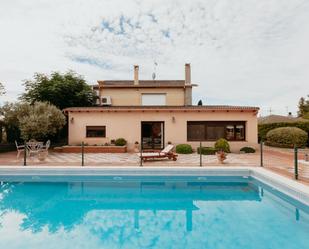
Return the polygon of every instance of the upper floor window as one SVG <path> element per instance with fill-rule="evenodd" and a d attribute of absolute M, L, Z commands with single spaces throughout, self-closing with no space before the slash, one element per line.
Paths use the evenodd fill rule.
<path fill-rule="evenodd" d="M 162 106 L 166 105 L 166 94 L 162 93 L 161 95 L 161 93 L 155 94 L 157 93 L 151 94 L 153 93 L 143 93 L 142 96 L 142 105 L 145 106 Z"/>

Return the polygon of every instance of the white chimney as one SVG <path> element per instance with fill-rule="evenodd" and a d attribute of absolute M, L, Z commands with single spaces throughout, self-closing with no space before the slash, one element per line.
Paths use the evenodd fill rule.
<path fill-rule="evenodd" d="M 134 85 L 139 85 L 139 66 L 138 65 L 134 65 Z"/>
<path fill-rule="evenodd" d="M 191 83 L 191 68 L 189 63 L 186 63 L 185 66 L 185 83 L 186 85 L 190 85 Z"/>

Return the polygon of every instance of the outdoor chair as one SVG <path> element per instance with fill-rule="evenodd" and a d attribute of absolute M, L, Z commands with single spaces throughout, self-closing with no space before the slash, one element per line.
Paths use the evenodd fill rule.
<path fill-rule="evenodd" d="M 17 151 L 17 159 L 19 159 L 20 153 L 24 152 L 25 148 L 25 146 L 23 145 L 18 145 L 17 141 L 15 139 L 15 143 Z"/>
<path fill-rule="evenodd" d="M 163 150 L 159 152 L 143 152 L 139 154 L 140 157 L 142 161 L 157 159 L 167 158 L 170 160 L 176 161 L 178 155 L 172 152 L 174 146 L 169 144 Z"/>
<path fill-rule="evenodd" d="M 42 150 L 47 152 L 48 154 L 48 150 L 49 148 L 51 143 L 50 140 L 48 140 L 45 145 L 42 146 L 41 149 Z"/>
<path fill-rule="evenodd" d="M 43 146 L 43 143 L 42 142 L 38 142 L 34 140 L 31 140 L 26 144 L 27 148 L 26 148 L 28 153 L 27 154 L 31 157 L 32 154 L 36 155 L 37 154 L 40 152 Z"/>

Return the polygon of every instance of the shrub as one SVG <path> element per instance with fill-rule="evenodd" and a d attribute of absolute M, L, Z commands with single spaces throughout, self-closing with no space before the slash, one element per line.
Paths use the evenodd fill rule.
<path fill-rule="evenodd" d="M 123 138 L 119 138 L 115 140 L 115 145 L 118 146 L 123 146 L 127 144 L 127 141 Z"/>
<path fill-rule="evenodd" d="M 226 139 L 220 138 L 222 139 L 218 139 L 215 144 L 215 146 L 214 146 L 217 151 L 221 151 L 221 150 L 227 153 L 230 153 L 230 147 L 228 141 Z"/>
<path fill-rule="evenodd" d="M 191 145 L 187 144 L 178 144 L 176 147 L 176 152 L 180 154 L 191 154 L 193 151 Z"/>
<path fill-rule="evenodd" d="M 241 152 L 248 153 L 255 153 L 256 151 L 254 148 L 250 147 L 244 147 L 240 149 Z"/>
<path fill-rule="evenodd" d="M 288 123 L 284 122 L 265 124 L 259 124 L 258 127 L 258 135 L 259 141 L 267 139 L 266 138 L 266 134 L 271 130 L 282 127 L 296 127 L 301 129 L 305 131 L 309 134 L 309 121 L 307 122 L 298 122 Z"/>
<path fill-rule="evenodd" d="M 207 155 L 215 155 L 217 151 L 214 147 L 198 147 L 197 152 L 198 154 Z"/>
<path fill-rule="evenodd" d="M 308 134 L 303 130 L 299 128 L 295 127 L 280 127 L 282 128 L 277 128 L 272 130 L 267 133 L 266 138 L 265 144 L 270 146 L 279 147 L 291 148 L 295 146 L 300 147 L 305 147 L 308 139 Z"/>

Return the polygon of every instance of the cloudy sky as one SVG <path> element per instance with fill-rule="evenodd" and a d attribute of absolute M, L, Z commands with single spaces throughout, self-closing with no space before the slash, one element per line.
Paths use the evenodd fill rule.
<path fill-rule="evenodd" d="M 287 110 L 295 112 L 299 97 L 309 94 L 309 0 L 143 0 L 26 0 L 0 0 L 0 82 L 4 83 L 7 93 L 0 101 L 15 101 L 23 89 L 22 80 L 31 78 L 34 72 L 45 72 L 74 70 L 83 75 L 91 85 L 99 79 L 133 79 L 133 64 L 140 64 L 140 79 L 151 79 L 155 60 L 158 64 L 156 69 L 157 79 L 184 79 L 184 64 L 190 62 L 192 67 L 192 81 L 200 85 L 194 92 L 194 103 L 201 99 L 206 104 L 223 104 L 256 105 L 261 107 L 261 113 L 267 115 L 271 107 L 273 113 L 285 114 Z"/>

